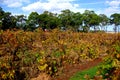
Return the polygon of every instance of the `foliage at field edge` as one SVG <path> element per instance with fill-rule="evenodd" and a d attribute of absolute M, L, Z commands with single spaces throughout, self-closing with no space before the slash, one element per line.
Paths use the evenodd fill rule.
<path fill-rule="evenodd" d="M 108 55 L 109 56 L 105 57 L 103 64 L 99 67 L 99 69 L 98 73 L 104 76 L 102 77 L 105 79 L 116 80 L 120 80 L 120 35 L 118 35 L 117 39 L 113 42 L 111 46 L 108 50 L 108 52 L 107 50 Z"/>
<path fill-rule="evenodd" d="M 13 31 L 15 30 L 0 31 L 0 78 L 4 80 L 14 80 L 29 79 L 36 76 L 40 73 L 43 72 L 48 74 L 51 76 L 55 76 L 60 74 L 61 72 L 62 74 L 63 66 L 66 64 L 77 64 L 92 60 L 101 56 L 103 56 L 109 51 L 111 47 L 110 46 L 114 44 L 116 37 L 116 35 L 114 34 L 98 33 L 80 33 L 69 31 L 62 31 L 55 29 L 50 32 L 44 32 L 40 29 L 38 29 L 33 32 L 29 32 L 28 30 L 27 32 L 20 30 Z"/>

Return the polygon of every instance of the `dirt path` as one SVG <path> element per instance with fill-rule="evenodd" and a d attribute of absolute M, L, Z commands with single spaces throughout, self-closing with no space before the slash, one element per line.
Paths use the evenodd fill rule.
<path fill-rule="evenodd" d="M 70 65 L 70 64 L 65 66 L 64 69 L 63 73 L 60 75 L 54 78 L 51 78 L 51 80 L 70 80 L 68 79 L 76 73 L 76 72 L 80 71 L 91 68 L 92 67 L 98 65 L 101 61 L 102 63 L 102 59 L 101 58 L 97 58 L 99 59 L 96 59 L 92 61 L 87 62 L 82 64 L 78 64 Z"/>

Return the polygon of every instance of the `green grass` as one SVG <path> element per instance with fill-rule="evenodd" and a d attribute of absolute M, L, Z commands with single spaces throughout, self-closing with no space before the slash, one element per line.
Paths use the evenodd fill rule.
<path fill-rule="evenodd" d="M 87 80 L 84 78 L 87 73 L 91 79 L 92 78 L 93 78 L 95 74 L 96 76 L 96 72 L 98 71 L 98 65 L 96 66 L 91 68 L 83 71 L 78 72 L 69 79 L 70 80 Z"/>

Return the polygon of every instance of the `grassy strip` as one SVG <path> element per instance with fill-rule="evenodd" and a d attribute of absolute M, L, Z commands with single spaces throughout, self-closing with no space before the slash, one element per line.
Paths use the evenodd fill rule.
<path fill-rule="evenodd" d="M 98 66 L 101 64 L 98 65 L 86 70 L 78 72 L 69 79 L 70 80 L 86 80 L 86 78 L 85 77 L 93 78 L 95 76 L 97 71 L 98 71 Z M 87 76 L 87 75 L 88 75 L 89 76 Z M 85 75 L 86 75 L 86 76 L 85 76 Z"/>

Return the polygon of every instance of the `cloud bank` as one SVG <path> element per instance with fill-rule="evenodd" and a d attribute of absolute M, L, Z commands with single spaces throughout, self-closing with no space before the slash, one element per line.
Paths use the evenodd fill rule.
<path fill-rule="evenodd" d="M 69 9 L 72 11 L 76 12 L 80 12 L 83 13 L 85 9 L 86 10 L 93 10 L 98 14 L 105 14 L 109 16 L 110 15 L 114 13 L 120 13 L 120 0 L 109 0 L 95 1 L 91 1 L 91 4 L 89 1 L 89 3 L 85 0 L 86 1 L 76 0 L 0 0 L 0 4 L 6 5 L 3 7 L 6 7 L 10 9 L 14 8 L 17 10 L 15 11 L 12 10 L 12 12 L 17 13 L 18 10 L 20 11 L 18 13 L 24 13 L 29 14 L 31 12 L 35 11 L 39 13 L 42 13 L 44 11 L 49 11 L 55 13 L 60 13 L 62 10 Z M 100 6 L 102 5 L 105 7 L 99 7 L 100 4 Z M 97 8 L 96 6 L 97 4 Z M 81 3 L 82 2 L 84 3 Z"/>
<path fill-rule="evenodd" d="M 110 15 L 111 14 L 116 13 L 120 13 L 120 0 L 113 0 L 109 1 L 106 1 L 106 4 L 109 6 L 104 10 L 105 12 L 105 13 Z"/>
<path fill-rule="evenodd" d="M 77 4 L 71 3 L 76 0 L 48 0 L 44 2 L 40 1 L 35 2 L 23 7 L 22 8 L 23 11 L 30 11 L 28 12 L 34 11 L 41 12 L 46 11 L 50 11 L 55 13 L 59 13 L 60 11 L 65 9 L 69 9 L 73 11 L 78 11 L 79 4 Z"/>

